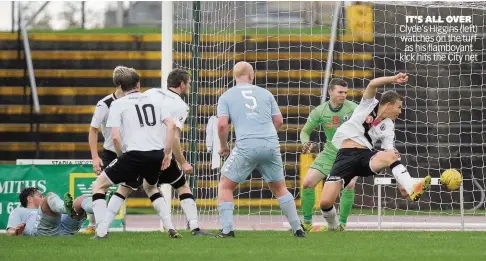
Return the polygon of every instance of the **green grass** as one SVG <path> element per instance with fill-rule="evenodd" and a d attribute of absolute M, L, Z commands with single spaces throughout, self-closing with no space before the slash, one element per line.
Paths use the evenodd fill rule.
<path fill-rule="evenodd" d="M 229 260 L 233 261 L 264 260 L 288 260 L 297 261 L 301 260 L 378 261 L 401 260 L 436 261 L 452 260 L 456 261 L 485 260 L 486 232 L 396 232 L 350 231 L 342 233 L 310 233 L 307 238 L 299 239 L 293 237 L 290 232 L 250 231 L 237 231 L 236 238 L 224 239 L 217 239 L 205 237 L 191 237 L 186 231 L 181 239 L 169 239 L 166 234 L 156 232 L 146 233 L 111 233 L 108 240 L 90 240 L 88 235 L 78 235 L 71 237 L 9 237 L 4 234 L 0 235 L 0 260 L 71 261 L 95 260 L 99 261 L 168 260 Z"/>
<path fill-rule="evenodd" d="M 382 215 L 387 216 L 408 215 L 406 216 L 427 215 L 436 215 L 445 216 L 456 215 L 460 215 L 460 209 L 437 211 L 439 210 L 419 210 L 421 211 L 413 210 L 398 210 L 382 209 Z M 267 208 L 253 208 L 243 207 L 241 208 L 237 208 L 233 211 L 235 215 L 249 215 L 247 214 L 256 215 L 282 215 L 278 207 L 273 209 Z M 127 214 L 156 214 L 153 208 L 127 208 Z M 375 208 L 373 209 L 353 209 L 351 215 L 378 215 L 377 209 Z M 485 216 L 486 214 L 484 210 L 478 210 L 473 212 L 465 211 L 465 215 L 472 216 Z M 182 214 L 181 210 L 178 210 L 173 213 L 176 214 Z M 320 211 L 316 211 L 314 215 L 320 215 Z M 215 215 L 217 213 L 217 209 L 213 207 Z M 201 213 L 205 214 L 204 210 L 203 208 Z M 300 215 L 303 213 L 299 213 Z"/>
<path fill-rule="evenodd" d="M 40 33 L 63 34 L 78 34 L 82 33 L 89 34 L 116 34 L 120 33 L 131 34 L 161 34 L 161 28 L 151 27 L 124 27 L 122 28 L 110 28 L 88 29 L 74 28 L 63 30 L 34 30 L 36 29 L 29 30 L 29 33 Z M 251 29 L 237 30 L 235 34 L 242 35 L 256 35 L 254 34 L 263 35 L 326 35 L 331 33 L 330 27 L 310 27 L 312 28 L 290 29 L 287 28 L 283 29 Z M 233 34 L 235 33 L 234 29 L 223 29 L 219 30 L 211 29 L 201 29 L 200 34 Z M 175 29 L 174 33 L 192 33 L 187 30 L 181 30 Z"/>

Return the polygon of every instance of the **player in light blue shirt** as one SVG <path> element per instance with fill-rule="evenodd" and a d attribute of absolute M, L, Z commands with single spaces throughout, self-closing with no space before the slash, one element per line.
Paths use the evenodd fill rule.
<path fill-rule="evenodd" d="M 70 194 L 66 193 L 63 201 L 55 193 L 49 192 L 46 197 L 43 197 L 41 192 L 36 187 L 25 187 L 19 195 L 20 202 L 22 206 L 13 210 L 10 214 L 7 226 L 7 234 L 13 236 L 19 236 L 23 235 L 30 236 L 44 236 L 73 235 L 79 231 L 86 218 L 86 213 L 92 213 L 92 202 L 91 197 L 81 196 L 74 200 Z"/>
<path fill-rule="evenodd" d="M 285 183 L 279 142 L 277 131 L 283 123 L 283 119 L 277 103 L 272 94 L 267 90 L 251 84 L 254 78 L 254 72 L 252 66 L 246 62 L 239 62 L 233 68 L 236 85 L 228 90 L 219 98 L 217 110 L 218 118 L 218 135 L 220 139 L 220 156 L 225 157 L 229 155 L 228 135 L 230 128 L 230 121 L 234 125 L 236 136 L 236 145 L 222 167 L 218 193 L 221 230 L 217 237 L 234 237 L 232 221 L 233 217 L 233 191 L 237 185 L 244 182 L 254 169 L 258 170 L 268 184 L 271 191 L 276 196 L 282 210 L 289 222 L 296 237 L 305 237 L 297 212 L 293 196 L 287 189 Z"/>

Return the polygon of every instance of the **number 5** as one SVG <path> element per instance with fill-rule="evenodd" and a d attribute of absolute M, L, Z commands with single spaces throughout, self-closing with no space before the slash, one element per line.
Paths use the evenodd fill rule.
<path fill-rule="evenodd" d="M 241 93 L 244 98 L 252 101 L 252 105 L 249 105 L 247 102 L 245 105 L 246 108 L 251 109 L 255 109 L 257 106 L 257 102 L 255 97 L 247 94 L 251 94 L 253 92 L 250 90 L 246 90 L 248 91 L 242 91 Z"/>

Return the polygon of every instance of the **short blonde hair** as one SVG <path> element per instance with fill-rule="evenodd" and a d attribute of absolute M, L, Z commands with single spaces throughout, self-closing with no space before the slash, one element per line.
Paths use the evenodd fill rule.
<path fill-rule="evenodd" d="M 124 66 L 118 66 L 114 69 L 113 74 L 113 81 L 116 87 L 120 86 L 123 91 L 128 91 L 133 89 L 136 87 L 140 80 L 140 78 L 138 74 L 135 69 L 126 67 Z"/>

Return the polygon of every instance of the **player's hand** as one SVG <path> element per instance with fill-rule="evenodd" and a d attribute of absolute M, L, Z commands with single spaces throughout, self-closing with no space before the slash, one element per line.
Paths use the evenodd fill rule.
<path fill-rule="evenodd" d="M 99 175 L 101 173 L 101 169 L 103 165 L 101 158 L 97 157 L 93 159 L 93 170 L 96 175 Z"/>
<path fill-rule="evenodd" d="M 308 142 L 304 144 L 302 151 L 304 153 L 310 153 L 311 151 L 314 147 L 315 146 L 314 143 L 310 142 Z"/>
<path fill-rule="evenodd" d="M 18 236 L 19 236 L 23 235 L 24 230 L 26 225 L 27 224 L 23 222 L 19 224 L 18 224 L 16 228 L 15 229 L 15 235 Z"/>
<path fill-rule="evenodd" d="M 186 163 L 182 164 L 182 169 L 185 174 L 193 174 L 193 168 L 188 162 L 184 162 Z"/>
<path fill-rule="evenodd" d="M 163 170 L 167 169 L 170 165 L 172 158 L 172 153 L 169 153 L 165 155 L 162 163 L 161 170 Z"/>
<path fill-rule="evenodd" d="M 220 147 L 219 155 L 224 158 L 228 156 L 230 152 L 229 146 L 227 144 L 225 145 Z"/>
<path fill-rule="evenodd" d="M 393 81 L 392 83 L 398 84 L 402 84 L 407 82 L 408 80 L 408 75 L 404 73 L 400 73 L 398 74 L 393 77 Z"/>

